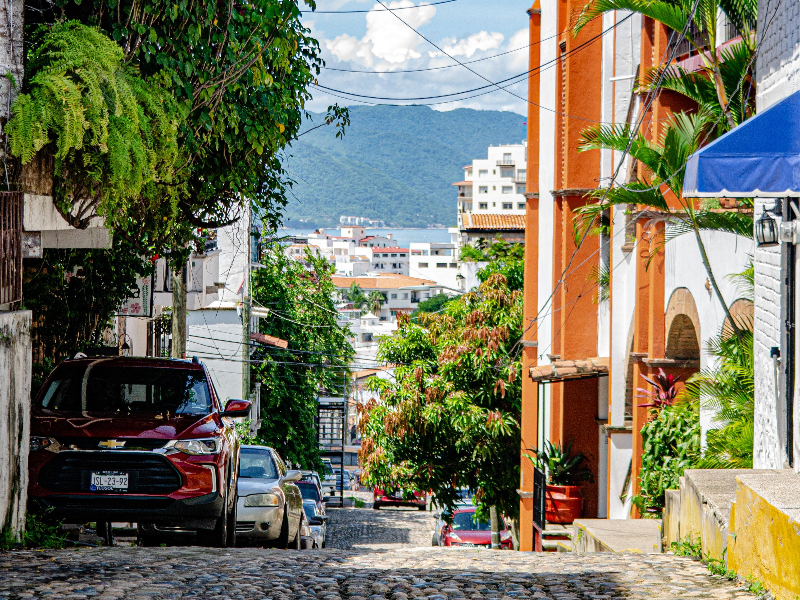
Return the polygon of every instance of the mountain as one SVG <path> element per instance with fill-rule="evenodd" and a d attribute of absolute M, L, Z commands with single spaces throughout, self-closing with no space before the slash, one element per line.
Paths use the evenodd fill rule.
<path fill-rule="evenodd" d="M 299 137 L 289 150 L 284 165 L 295 182 L 286 211 L 286 225 L 297 226 L 302 219 L 308 227 L 338 225 L 340 215 L 351 215 L 386 221 L 387 225 L 406 227 L 424 227 L 434 224 L 453 226 L 456 221 L 456 191 L 451 184 L 464 178 L 462 167 L 476 158 L 486 157 L 488 145 L 520 143 L 524 135 L 524 117 L 516 113 L 467 109 L 439 112 L 424 106 L 361 106 L 350 108 L 351 122 L 344 137 L 337 140 L 333 126 L 324 126 Z M 300 132 L 323 122 L 324 115 L 313 113 Z"/>

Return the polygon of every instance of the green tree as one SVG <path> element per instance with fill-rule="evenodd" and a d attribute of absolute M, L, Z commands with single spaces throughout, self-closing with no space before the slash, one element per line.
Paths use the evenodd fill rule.
<path fill-rule="evenodd" d="M 724 115 L 727 128 L 732 128 L 749 116 L 750 103 L 755 94 L 752 57 L 756 48 L 755 28 L 757 17 L 757 0 L 590 0 L 572 23 L 574 36 L 592 20 L 607 12 L 619 10 L 636 12 L 651 18 L 684 37 L 703 60 L 704 66 L 696 76 L 682 73 L 686 81 L 691 79 L 707 90 L 701 79 L 708 83 L 716 98 L 717 109 Z M 726 53 L 719 51 L 719 12 L 724 13 L 743 39 Z M 732 52 L 745 58 L 739 77 L 732 78 L 726 77 L 726 64 Z M 745 85 L 745 79 L 752 94 L 744 92 L 738 102 L 734 97 L 736 88 Z M 675 91 L 688 90 L 679 82 Z M 655 79 L 650 73 L 649 80 Z"/>
<path fill-rule="evenodd" d="M 367 299 L 367 309 L 375 315 L 379 315 L 382 306 L 386 300 L 386 299 L 382 293 L 374 289 L 369 295 Z"/>
<path fill-rule="evenodd" d="M 419 313 L 437 313 L 444 309 L 448 302 L 449 302 L 454 298 L 444 293 L 440 293 L 418 303 L 417 307 L 411 315 L 415 317 L 419 315 Z"/>
<path fill-rule="evenodd" d="M 173 183 L 163 182 L 153 193 L 158 197 L 148 204 L 146 196 L 129 201 L 153 208 L 119 225 L 117 232 L 148 253 L 163 247 L 179 252 L 196 237 L 198 228 L 217 227 L 235 221 L 248 201 L 273 228 L 278 222 L 291 179 L 280 164 L 281 154 L 298 135 L 311 87 L 321 65 L 319 45 L 301 22 L 300 0 L 260 0 L 242 5 L 219 0 L 208 3 L 175 3 L 162 0 L 113 0 L 110 5 L 106 1 L 57 0 L 53 3 L 32 1 L 27 7 L 26 26 L 30 30 L 72 18 L 113 39 L 123 51 L 123 64 L 147 83 L 157 82 L 170 91 L 181 119 L 177 125 L 177 142 L 180 152 L 175 158 Z M 343 126 L 348 120 L 346 111 L 332 106 L 325 121 Z M 166 205 L 176 214 L 173 227 L 164 226 L 164 214 L 157 209 Z M 37 76 L 37 71 L 26 70 L 26 78 Z M 101 146 L 92 153 L 99 157 L 105 150 Z"/>
<path fill-rule="evenodd" d="M 708 352 L 715 360 L 713 365 L 690 378 L 683 393 L 685 397 L 714 411 L 714 422 L 716 426 L 706 431 L 706 446 L 696 468 L 752 468 L 754 436 L 754 363 L 752 322 L 743 317 L 739 322 L 742 335 L 732 335 L 727 324 L 719 334 L 709 339 L 707 343 Z M 745 271 L 734 276 L 746 297 L 753 298 L 753 268 L 752 263 Z"/>
<path fill-rule="evenodd" d="M 308 253 L 304 262 L 311 266 L 309 271 L 299 262 L 285 256 L 280 245 L 268 245 L 260 261 L 265 267 L 254 271 L 252 278 L 252 297 L 255 304 L 270 308 L 270 318 L 259 320 L 259 332 L 288 341 L 287 349 L 264 346 L 257 347 L 253 356 L 253 378 L 261 383 L 261 427 L 256 435 L 259 442 L 273 447 L 286 459 L 309 468 L 322 468 L 314 425 L 318 395 L 341 395 L 344 382 L 354 352 L 349 342 L 349 332 L 337 325 L 338 314 L 333 301 L 335 290 L 331 279 L 332 269 L 325 260 Z"/>
<path fill-rule="evenodd" d="M 364 310 L 364 309 L 368 303 L 368 298 L 361 288 L 356 282 L 352 282 L 350 288 L 345 294 L 346 299 L 356 308 Z"/>
<path fill-rule="evenodd" d="M 398 318 L 398 332 L 380 342 L 379 359 L 397 365 L 394 380 L 371 379 L 370 386 L 380 393 L 380 400 L 366 404 L 361 415 L 362 446 L 361 455 L 367 480 L 374 483 L 391 481 L 406 489 L 433 490 L 439 506 L 452 508 L 458 500 L 457 488 L 477 489 L 476 502 L 481 513 L 486 516 L 493 505 L 512 518 L 518 514 L 519 459 L 521 399 L 521 362 L 508 358 L 512 348 L 522 335 L 522 293 L 509 288 L 505 276 L 495 272 L 475 290 L 449 302 L 442 313 L 420 315 L 421 324 L 404 317 Z"/>

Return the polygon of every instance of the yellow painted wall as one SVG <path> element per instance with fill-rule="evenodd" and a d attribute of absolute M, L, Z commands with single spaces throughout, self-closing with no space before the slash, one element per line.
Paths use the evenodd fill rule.
<path fill-rule="evenodd" d="M 728 537 L 728 566 L 742 577 L 752 576 L 763 583 L 778 600 L 795 600 L 800 594 L 800 523 L 791 519 L 788 515 L 770 504 L 753 490 L 737 478 L 736 500 L 731 509 L 730 529 L 731 533 Z"/>

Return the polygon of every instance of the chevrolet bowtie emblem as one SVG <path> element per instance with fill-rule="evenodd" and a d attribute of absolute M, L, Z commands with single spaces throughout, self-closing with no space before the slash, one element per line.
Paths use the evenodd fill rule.
<path fill-rule="evenodd" d="M 111 440 L 106 440 L 108 441 L 103 441 L 98 444 L 101 447 L 112 449 L 115 449 L 124 447 L 126 442 L 125 441 Z"/>

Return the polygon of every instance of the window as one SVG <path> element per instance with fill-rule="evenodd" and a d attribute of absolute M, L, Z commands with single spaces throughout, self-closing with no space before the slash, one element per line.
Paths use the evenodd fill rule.
<path fill-rule="evenodd" d="M 517 193 L 520 194 L 524 194 L 525 192 L 525 186 L 520 186 L 517 186 Z"/>
<path fill-rule="evenodd" d="M 383 256 L 384 258 L 388 258 L 389 256 L 389 254 L 384 253 Z"/>
<path fill-rule="evenodd" d="M 428 256 L 429 254 L 429 250 L 423 250 L 423 253 L 422 251 L 423 256 Z"/>
<path fill-rule="evenodd" d="M 503 186 L 502 189 L 502 193 L 505 194 L 509 194 L 513 193 L 513 186 Z"/>
<path fill-rule="evenodd" d="M 395 257 L 396 259 L 397 255 L 396 253 L 392 253 L 391 256 L 391 257 Z"/>
<path fill-rule="evenodd" d="M 392 263 L 392 267 L 393 269 L 397 269 L 398 268 L 397 263 Z"/>
<path fill-rule="evenodd" d="M 428 263 L 426 262 L 424 263 L 420 262 L 419 264 L 419 268 L 428 268 Z"/>
<path fill-rule="evenodd" d="M 504 164 L 508 164 L 512 162 L 512 157 L 511 153 L 504 153 L 503 156 L 503 162 Z"/>
<path fill-rule="evenodd" d="M 526 204 L 524 203 L 518 203 L 518 209 L 521 210 L 525 210 L 526 208 Z"/>
<path fill-rule="evenodd" d="M 457 266 L 457 264 L 455 263 L 450 263 L 449 266 L 451 268 L 456 268 Z"/>
<path fill-rule="evenodd" d="M 488 209 L 488 204 L 486 203 L 479 203 L 479 209 L 485 210 Z"/>
<path fill-rule="evenodd" d="M 518 169 L 517 172 L 517 181 L 523 182 L 526 181 L 526 170 L 524 169 Z"/>
<path fill-rule="evenodd" d="M 447 268 L 447 263 L 437 263 L 437 268 Z"/>
<path fill-rule="evenodd" d="M 396 293 L 392 293 L 394 294 L 391 294 L 391 299 L 397 299 L 398 295 Z"/>
<path fill-rule="evenodd" d="M 487 177 L 488 175 L 488 170 L 479 170 L 479 177 Z"/>
<path fill-rule="evenodd" d="M 439 250 L 432 250 L 431 254 L 434 255 L 439 255 Z"/>
<path fill-rule="evenodd" d="M 479 186 L 478 193 L 481 194 L 487 194 L 488 192 L 488 186 Z"/>
<path fill-rule="evenodd" d="M 512 168 L 501 168 L 501 177 L 508 178 L 513 178 L 514 176 L 514 169 Z"/>
<path fill-rule="evenodd" d="M 403 293 L 402 299 L 407 300 L 409 296 L 409 294 L 407 293 Z"/>
<path fill-rule="evenodd" d="M 471 178 L 473 173 L 472 169 L 468 169 L 467 171 L 466 169 L 466 177 Z"/>
<path fill-rule="evenodd" d="M 511 210 L 513 206 L 513 203 L 503 203 L 501 207 L 505 210 Z"/>
<path fill-rule="evenodd" d="M 496 186 L 492 186 L 492 190 L 495 191 L 496 191 Z"/>

